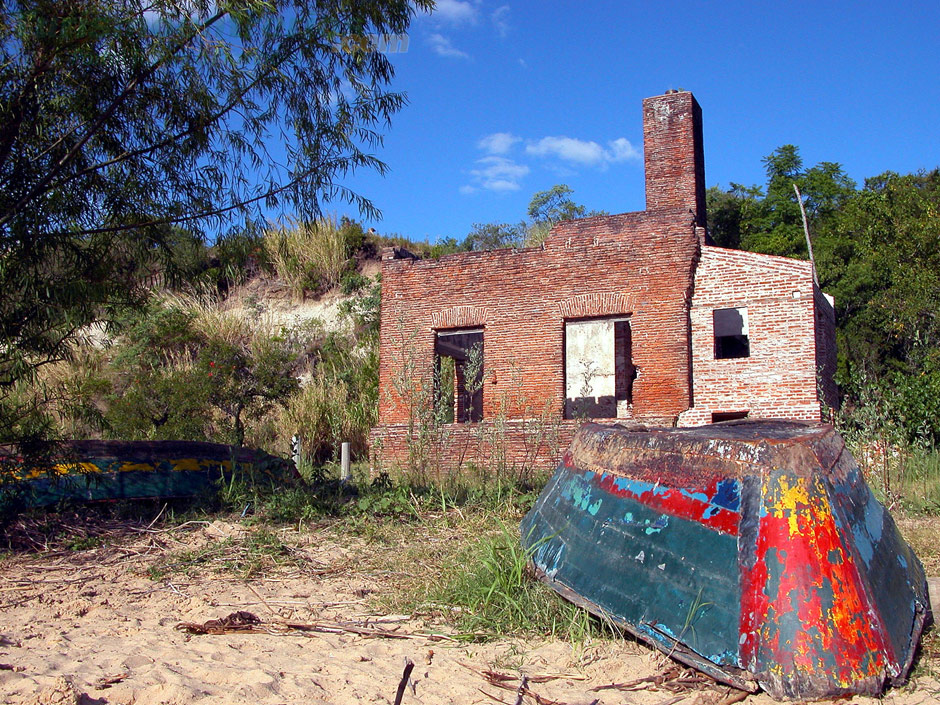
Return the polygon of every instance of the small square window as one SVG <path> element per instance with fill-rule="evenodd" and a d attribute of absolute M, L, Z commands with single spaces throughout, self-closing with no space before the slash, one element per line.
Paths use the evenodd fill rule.
<path fill-rule="evenodd" d="M 725 309 L 714 309 L 713 314 L 714 346 L 714 355 L 715 359 L 749 358 L 750 351 L 748 333 L 747 308 L 727 308 Z"/>

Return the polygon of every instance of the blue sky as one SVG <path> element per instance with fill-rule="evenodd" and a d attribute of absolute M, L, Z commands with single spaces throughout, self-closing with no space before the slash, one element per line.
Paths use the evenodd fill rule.
<path fill-rule="evenodd" d="M 391 169 L 385 177 L 362 171 L 345 182 L 377 205 L 385 217 L 371 225 L 384 234 L 398 233 L 414 239 L 463 238 L 475 223 L 521 221 L 533 192 L 568 183 L 578 203 L 614 214 L 644 208 L 641 100 L 676 87 L 693 91 L 703 110 L 707 185 L 764 184 L 762 158 L 784 143 L 797 144 L 807 167 L 822 161 L 838 161 L 856 182 L 890 169 L 903 173 L 940 166 L 940 2 L 873 3 L 863 2 L 713 2 L 697 1 L 591 2 L 439 0 L 437 12 L 412 22 L 407 51 L 388 55 L 396 67 L 395 89 L 407 92 L 410 104 L 394 118 L 379 156 Z"/>

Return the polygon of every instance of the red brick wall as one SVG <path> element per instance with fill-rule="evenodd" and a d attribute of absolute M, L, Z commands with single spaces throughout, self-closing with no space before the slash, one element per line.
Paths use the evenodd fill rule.
<path fill-rule="evenodd" d="M 697 244 L 686 214 L 670 212 L 655 217 L 641 213 L 597 217 L 559 224 L 541 248 L 463 253 L 432 260 L 383 260 L 380 356 L 380 423 L 404 423 L 409 416 L 394 382 L 412 363 L 417 368 L 408 376 L 424 378 L 432 372 L 434 328 L 483 326 L 487 381 L 484 390 L 484 417 L 494 417 L 506 402 L 509 419 L 531 414 L 549 402 L 560 414 L 564 404 L 563 334 L 565 318 L 632 314 L 634 358 L 642 373 L 634 389 L 637 416 L 671 418 L 688 406 L 688 324 L 686 311 Z"/>
<path fill-rule="evenodd" d="M 531 419 L 527 421 L 508 421 L 499 424 L 485 423 L 447 424 L 431 431 L 409 428 L 407 424 L 378 426 L 371 432 L 370 443 L 373 471 L 382 469 L 411 475 L 410 479 L 420 482 L 434 479 L 474 467 L 482 479 L 499 473 L 502 479 L 530 480 L 551 471 L 555 467 L 572 440 L 581 422 L 557 419 Z"/>
<path fill-rule="evenodd" d="M 693 212 L 699 225 L 705 226 L 705 184 L 701 110 L 691 92 L 676 92 L 643 100 L 644 152 L 646 179 L 646 211 L 664 208 L 682 208 Z"/>
<path fill-rule="evenodd" d="M 549 412 L 561 418 L 564 407 L 564 325 L 566 319 L 630 314 L 633 338 L 633 359 L 641 374 L 634 384 L 634 414 L 639 421 L 671 424 L 689 405 L 690 381 L 688 304 L 698 244 L 688 211 L 674 210 L 596 217 L 559 224 L 541 248 L 455 254 L 436 260 L 389 259 L 383 260 L 380 353 L 380 426 L 408 424 L 413 415 L 417 388 L 431 384 L 435 330 L 453 327 L 482 327 L 484 331 L 484 419 L 525 419 Z"/>
<path fill-rule="evenodd" d="M 680 425 L 694 425 L 711 422 L 711 413 L 748 411 L 751 417 L 820 419 L 821 410 L 817 392 L 817 365 L 819 360 L 834 358 L 834 341 L 828 350 L 817 350 L 817 304 L 821 297 L 813 283 L 810 263 L 786 258 L 704 246 L 695 278 L 695 287 L 690 314 L 692 329 L 693 389 L 693 408 L 681 416 Z M 747 308 L 750 357 L 735 359 L 715 359 L 712 311 L 717 308 Z M 827 333 L 820 329 L 819 340 L 826 339 Z M 823 326 L 831 330 L 831 321 Z"/>

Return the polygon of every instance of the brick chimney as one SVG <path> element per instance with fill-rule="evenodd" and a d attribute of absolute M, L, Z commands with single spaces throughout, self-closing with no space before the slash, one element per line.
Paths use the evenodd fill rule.
<path fill-rule="evenodd" d="M 694 213 L 697 224 L 705 227 L 705 197 L 704 160 L 701 110 L 692 93 L 685 91 L 671 91 L 663 95 L 648 98 L 643 101 L 644 146 L 646 185 L 646 209 L 650 211 L 667 208 L 687 208 Z"/>

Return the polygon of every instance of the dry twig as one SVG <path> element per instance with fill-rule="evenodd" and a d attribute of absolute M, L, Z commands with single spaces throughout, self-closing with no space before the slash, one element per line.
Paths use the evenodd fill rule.
<path fill-rule="evenodd" d="M 414 663 L 410 658 L 406 658 L 403 674 L 398 687 L 395 700 L 393 705 L 400 705 L 412 671 L 414 667 Z"/>
<path fill-rule="evenodd" d="M 264 622 L 254 614 L 246 611 L 237 611 L 222 619 L 210 620 L 203 623 L 181 622 L 176 625 L 176 629 L 192 634 L 223 634 L 231 632 L 253 632 L 274 634 L 303 633 L 315 632 L 340 634 L 345 633 L 366 637 L 401 639 L 419 639 L 435 641 L 446 640 L 454 641 L 450 637 L 434 634 L 419 634 L 400 631 L 396 629 L 385 629 L 368 622 L 364 625 L 351 623 L 333 622 L 322 622 L 304 623 L 278 619 L 271 622 Z"/>

